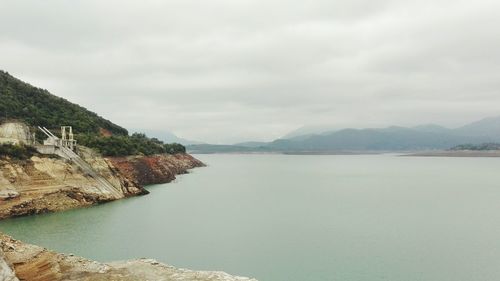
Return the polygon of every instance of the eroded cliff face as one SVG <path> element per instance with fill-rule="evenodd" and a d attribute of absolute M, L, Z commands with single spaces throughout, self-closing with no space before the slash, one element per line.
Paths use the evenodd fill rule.
<path fill-rule="evenodd" d="M 105 193 L 99 188 L 100 182 L 88 175 L 72 162 L 55 156 L 45 156 L 39 155 L 25 161 L 6 159 L 0 159 L 0 219 L 11 217 L 65 210 L 109 201 L 149 193 L 141 186 L 149 184 L 170 182 L 175 179 L 175 175 L 186 173 L 188 169 L 203 166 L 202 162 L 187 154 L 122 157 L 118 158 L 104 158 L 89 148 L 79 147 L 79 154 L 93 169 L 119 190 L 121 195 L 117 198 Z"/>
<path fill-rule="evenodd" d="M 84 281 L 95 281 L 99 280 L 108 281 L 156 280 L 175 281 L 256 281 L 255 279 L 232 276 L 223 272 L 201 271 L 195 271 L 177 268 L 160 263 L 150 259 L 143 259 L 130 261 L 109 263 L 105 264 L 70 255 L 66 255 L 53 252 L 41 247 L 20 242 L 0 233 L 0 270 L 2 270 L 2 259 L 5 269 L 5 276 L 10 276 L 10 278 L 16 278 L 13 273 L 21 280 L 32 281 L 60 281 L 65 280 Z M 7 280 L 17 281 L 17 279 L 4 279 Z M 2 250 L 4 254 L 3 260 L 1 254 Z M 0 271 L 0 278 L 2 275 L 2 271 Z"/>
<path fill-rule="evenodd" d="M 143 185 L 167 183 L 175 179 L 176 175 L 185 173 L 190 169 L 205 166 L 202 162 L 188 154 L 176 154 L 172 155 L 166 154 L 160 154 L 162 155 L 144 156 L 116 157 L 106 158 L 117 170 L 131 181 Z"/>
<path fill-rule="evenodd" d="M 147 194 L 150 193 L 144 189 L 143 186 L 136 181 L 130 180 L 127 176 L 117 169 L 109 159 L 103 158 L 100 154 L 89 148 L 79 146 L 78 153 L 87 163 L 91 165 L 93 169 L 101 175 L 105 177 L 113 186 L 120 188 L 125 197 Z"/>
<path fill-rule="evenodd" d="M 99 188 L 99 182 L 84 172 L 71 162 L 58 157 L 34 156 L 30 159 L 25 161 L 4 159 L 0 159 L 0 219 L 17 216 L 65 210 L 108 201 L 115 199 L 108 194 L 102 192 Z M 144 193 L 142 188 L 129 181 L 115 170 L 114 171 L 102 157 L 97 157 L 90 164 L 118 189 L 122 191 L 122 197 Z"/>

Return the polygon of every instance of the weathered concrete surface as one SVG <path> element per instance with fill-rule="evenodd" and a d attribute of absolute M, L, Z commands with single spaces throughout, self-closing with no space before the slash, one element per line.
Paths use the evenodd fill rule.
<path fill-rule="evenodd" d="M 30 144 L 31 138 L 29 127 L 23 123 L 19 122 L 7 122 L 0 125 L 0 143 L 23 144 Z"/>
<path fill-rule="evenodd" d="M 5 264 L 9 264 L 19 279 L 29 281 L 60 281 L 64 280 L 87 281 L 136 281 L 136 280 L 167 281 L 257 281 L 254 279 L 232 276 L 223 272 L 199 271 L 195 271 L 175 268 L 171 266 L 165 265 L 149 259 L 144 259 L 122 262 L 115 262 L 107 264 L 101 263 L 70 255 L 66 255 L 53 252 L 41 247 L 20 242 L 0 233 L 0 250 L 3 250 L 5 254 Z"/>
<path fill-rule="evenodd" d="M 185 174 L 190 169 L 205 166 L 202 162 L 188 154 L 181 153 L 172 155 L 166 154 L 147 156 L 114 157 L 106 158 L 115 167 L 126 177 L 133 182 L 136 182 L 141 185 L 165 183 L 175 180 L 175 176 L 179 174 Z"/>

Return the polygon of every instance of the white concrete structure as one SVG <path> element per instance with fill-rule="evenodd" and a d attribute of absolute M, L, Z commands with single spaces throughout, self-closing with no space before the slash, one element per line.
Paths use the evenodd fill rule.
<path fill-rule="evenodd" d="M 98 188 L 104 193 L 109 194 L 116 198 L 122 198 L 123 194 L 121 190 L 113 185 L 105 178 L 96 171 L 85 161 L 77 154 L 74 151 L 76 145 L 76 141 L 73 136 L 72 127 L 68 126 L 61 126 L 61 133 L 62 137 L 61 139 L 56 136 L 45 127 L 38 127 L 48 138 L 45 140 L 43 145 L 35 145 L 39 153 L 46 154 L 54 154 L 71 161 L 80 168 L 83 172 L 96 180 L 99 184 Z"/>
<path fill-rule="evenodd" d="M 46 146 L 50 146 L 61 147 L 67 148 L 73 151 L 76 147 L 76 141 L 73 134 L 71 126 L 61 126 L 61 139 L 56 136 L 50 131 L 47 128 L 38 126 L 40 127 L 38 127 L 48 138 L 42 143 Z"/>
<path fill-rule="evenodd" d="M 74 140 L 74 136 L 72 131 L 72 127 L 70 126 L 62 126 L 61 129 L 61 145 L 64 147 L 66 147 L 72 150 L 76 147 L 76 140 Z"/>

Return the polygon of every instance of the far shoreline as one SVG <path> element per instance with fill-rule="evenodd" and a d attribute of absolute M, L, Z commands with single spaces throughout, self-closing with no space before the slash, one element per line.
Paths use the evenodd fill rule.
<path fill-rule="evenodd" d="M 212 155 L 216 154 L 223 155 L 378 155 L 392 153 L 399 153 L 397 152 L 381 152 L 365 151 L 367 152 L 359 151 L 323 151 L 325 152 L 319 151 L 318 152 L 312 151 L 296 151 L 280 152 L 276 151 L 262 152 L 264 151 L 256 152 L 201 152 L 189 151 L 186 153 L 193 155 Z"/>
<path fill-rule="evenodd" d="M 477 158 L 482 157 L 491 158 L 500 157 L 500 150 L 477 151 L 471 150 L 459 150 L 455 151 L 448 150 L 444 151 L 434 151 L 418 152 L 402 155 L 399 156 L 422 157 L 472 157 Z"/>
<path fill-rule="evenodd" d="M 373 155 L 396 154 L 396 156 L 409 157 L 468 157 L 481 158 L 479 157 L 491 158 L 500 157 L 500 150 L 479 151 L 469 150 L 459 150 L 455 151 L 449 150 L 438 150 L 434 151 L 322 151 L 305 151 L 271 152 L 258 151 L 260 152 L 201 152 L 189 151 L 188 154 L 199 155 L 275 155 L 307 155 L 311 156 L 318 155 L 336 155 L 340 156 L 357 155 Z"/>

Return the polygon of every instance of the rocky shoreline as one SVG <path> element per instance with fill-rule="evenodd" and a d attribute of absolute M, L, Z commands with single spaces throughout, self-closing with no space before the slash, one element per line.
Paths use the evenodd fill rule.
<path fill-rule="evenodd" d="M 143 259 L 119 262 L 101 263 L 74 256 L 57 253 L 38 246 L 27 244 L 0 233 L 0 281 L 17 281 L 21 280 L 38 281 L 60 281 L 64 280 L 85 281 L 122 281 L 145 280 L 185 281 L 189 280 L 208 281 L 257 281 L 249 278 L 233 276 L 223 272 L 215 271 L 195 271 L 177 268 L 163 264 L 151 259 Z"/>

